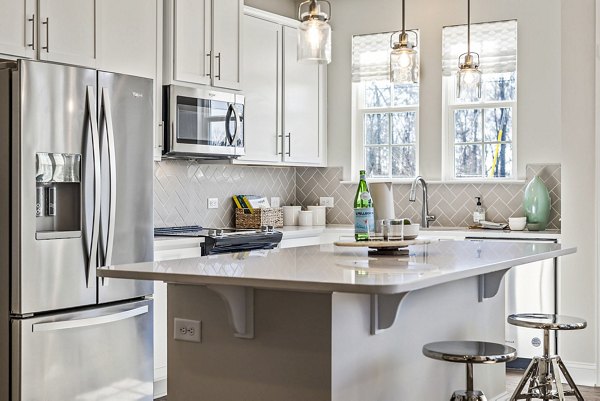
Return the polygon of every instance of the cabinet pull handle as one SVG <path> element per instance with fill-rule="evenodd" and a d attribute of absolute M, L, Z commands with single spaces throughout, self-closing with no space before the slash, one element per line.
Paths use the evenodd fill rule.
<path fill-rule="evenodd" d="M 286 135 L 286 136 L 288 139 L 288 152 L 287 150 L 286 154 L 291 157 L 291 132 Z"/>
<path fill-rule="evenodd" d="M 219 80 L 221 80 L 221 54 L 219 51 L 216 57 L 215 55 L 216 60 L 217 58 L 218 60 L 218 64 L 217 75 L 215 75 L 215 78 Z"/>
<path fill-rule="evenodd" d="M 209 77 L 212 75 L 212 68 L 211 55 L 211 51 L 209 51 L 206 55 L 207 58 L 208 56 L 208 61 L 209 69 L 208 74 L 207 72 L 206 76 Z"/>
<path fill-rule="evenodd" d="M 33 13 L 31 18 L 27 19 L 28 22 L 31 22 L 31 43 L 27 43 L 26 46 L 32 48 L 32 50 L 35 50 L 35 13 Z"/>
<path fill-rule="evenodd" d="M 49 18 L 47 17 L 45 21 L 41 23 L 44 25 L 46 25 L 46 46 L 41 48 L 44 50 L 46 50 L 47 54 L 49 51 Z"/>
<path fill-rule="evenodd" d="M 282 134 L 278 134 L 277 136 L 276 134 L 276 155 L 282 155 L 283 153 L 284 152 L 280 151 L 280 142 L 282 138 L 283 140 L 283 136 Z"/>

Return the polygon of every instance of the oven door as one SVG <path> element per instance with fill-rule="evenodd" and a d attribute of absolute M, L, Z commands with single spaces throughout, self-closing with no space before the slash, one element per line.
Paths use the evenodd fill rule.
<path fill-rule="evenodd" d="M 168 154 L 182 154 L 213 157 L 236 157 L 240 155 L 238 143 L 243 151 L 243 140 L 239 143 L 236 133 L 241 129 L 241 119 L 240 114 L 235 106 L 235 95 L 233 94 L 209 90 L 170 86 L 168 91 L 169 107 L 169 143 Z"/>

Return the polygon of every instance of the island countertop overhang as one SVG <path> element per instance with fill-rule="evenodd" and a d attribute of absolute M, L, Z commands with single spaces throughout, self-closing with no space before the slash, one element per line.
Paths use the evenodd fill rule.
<path fill-rule="evenodd" d="M 374 294 L 398 294 L 417 290 L 456 280 L 505 272 L 515 266 L 575 253 L 577 248 L 554 243 L 456 241 L 438 241 L 427 244 L 411 246 L 408 256 L 373 256 L 364 249 L 353 250 L 327 245 L 206 256 L 195 258 L 102 267 L 97 270 L 98 277 L 163 281 L 174 284 L 197 285 L 225 285 L 265 289 L 314 292 L 340 292 Z"/>

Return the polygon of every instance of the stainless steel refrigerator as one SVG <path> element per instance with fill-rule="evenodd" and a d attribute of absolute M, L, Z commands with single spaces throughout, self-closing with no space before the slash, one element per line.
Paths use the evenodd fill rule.
<path fill-rule="evenodd" d="M 153 259 L 152 157 L 153 137 L 153 85 L 151 80 L 76 67 L 33 61 L 0 61 L 0 399 L 16 401 L 101 400 L 152 400 L 153 387 L 152 282 L 125 280 L 103 280 L 95 276 L 97 266 L 148 261 Z"/>

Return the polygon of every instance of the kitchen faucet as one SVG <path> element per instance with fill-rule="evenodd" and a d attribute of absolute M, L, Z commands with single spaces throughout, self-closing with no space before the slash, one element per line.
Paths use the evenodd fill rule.
<path fill-rule="evenodd" d="M 422 187 L 422 200 L 421 227 L 428 228 L 431 221 L 435 221 L 436 217 L 433 215 L 429 215 L 428 202 L 428 195 L 427 184 L 425 180 L 422 176 L 417 176 L 414 180 L 412 184 L 409 197 L 409 201 L 414 202 L 416 201 L 416 189 L 419 182 L 421 183 Z"/>

